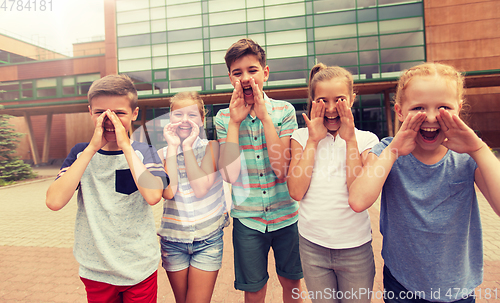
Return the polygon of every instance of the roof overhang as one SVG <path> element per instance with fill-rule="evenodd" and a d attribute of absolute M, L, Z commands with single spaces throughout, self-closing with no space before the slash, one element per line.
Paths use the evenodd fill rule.
<path fill-rule="evenodd" d="M 7 114 L 15 116 L 22 116 L 26 113 L 30 115 L 38 115 L 71 113 L 88 112 L 88 103 L 85 97 L 80 99 L 68 100 L 60 102 L 55 101 L 43 103 L 36 103 L 12 105 L 5 104 L 5 108 L 0 110 L 0 114 Z M 354 90 L 357 95 L 377 94 L 386 92 L 390 93 L 395 91 L 397 84 L 397 78 L 379 81 L 369 80 L 356 81 L 354 85 Z M 500 71 L 489 73 L 485 72 L 471 72 L 465 75 L 466 88 L 496 87 L 500 87 Z M 299 87 L 265 88 L 266 94 L 271 98 L 288 100 L 299 99 L 306 99 L 308 94 L 306 85 Z M 210 92 L 202 93 L 201 96 L 206 104 L 219 104 L 228 103 L 231 98 L 232 91 L 226 91 L 224 92 Z M 161 97 L 145 98 L 139 99 L 139 107 L 144 108 L 154 108 L 169 107 L 171 95 L 167 97 Z"/>

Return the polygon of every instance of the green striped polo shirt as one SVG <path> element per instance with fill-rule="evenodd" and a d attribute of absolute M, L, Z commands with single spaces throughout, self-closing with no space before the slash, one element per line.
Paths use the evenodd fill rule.
<path fill-rule="evenodd" d="M 287 186 L 286 179 L 279 180 L 272 169 L 268 154 L 268 149 L 262 123 L 258 118 L 249 115 L 240 123 L 239 138 L 241 169 L 239 177 L 232 185 L 232 193 L 233 204 L 231 212 L 231 216 L 238 219 L 247 227 L 261 232 L 278 230 L 296 222 L 298 217 L 298 203 L 290 198 Z M 297 129 L 297 122 L 294 108 L 289 102 L 270 99 L 264 92 L 266 108 L 273 122 L 276 131 L 280 138 L 286 136 L 291 136 L 293 131 Z M 229 108 L 219 110 L 215 119 L 216 130 L 219 142 L 224 145 L 227 135 L 227 130 L 230 118 Z"/>

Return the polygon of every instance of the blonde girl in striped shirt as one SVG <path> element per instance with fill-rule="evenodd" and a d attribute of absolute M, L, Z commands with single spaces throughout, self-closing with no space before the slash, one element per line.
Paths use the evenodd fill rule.
<path fill-rule="evenodd" d="M 162 260 L 177 303 L 192 302 L 210 302 L 217 277 L 222 261 L 223 239 L 223 228 L 229 224 L 223 189 L 223 182 L 217 167 L 219 148 L 217 141 L 210 141 L 200 137 L 205 116 L 204 102 L 196 92 L 183 92 L 174 96 L 171 101 L 170 123 L 165 126 L 163 135 L 168 145 L 158 152 L 170 177 L 170 185 L 162 192 L 165 199 L 162 219 L 158 234 L 161 239 Z"/>

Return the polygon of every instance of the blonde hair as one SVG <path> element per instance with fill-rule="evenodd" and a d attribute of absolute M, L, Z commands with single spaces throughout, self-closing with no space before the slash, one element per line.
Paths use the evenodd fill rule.
<path fill-rule="evenodd" d="M 310 73 L 308 89 L 308 97 L 307 112 L 309 117 L 310 115 L 312 101 L 315 100 L 315 89 L 318 82 L 330 80 L 334 78 L 338 78 L 343 81 L 344 81 L 348 88 L 350 94 L 350 98 L 353 94 L 353 78 L 351 73 L 347 70 L 341 67 L 337 66 L 327 66 L 322 63 L 318 63 L 311 69 Z"/>
<path fill-rule="evenodd" d="M 92 105 L 92 99 L 93 99 L 99 96 L 126 96 L 130 101 L 130 106 L 132 110 L 136 109 L 138 105 L 138 98 L 137 91 L 131 79 L 126 75 L 116 75 L 108 75 L 93 82 L 88 92 L 88 100 L 91 107 Z"/>
<path fill-rule="evenodd" d="M 464 85 L 464 76 L 453 67 L 452 66 L 439 63 L 425 63 L 413 67 L 404 71 L 398 82 L 395 98 L 395 103 L 401 105 L 405 99 L 405 91 L 413 78 L 420 76 L 441 76 L 446 80 L 448 84 L 456 84 L 456 89 L 457 97 L 460 103 L 464 101 L 464 96 L 465 92 Z"/>
<path fill-rule="evenodd" d="M 190 99 L 195 101 L 197 104 L 200 114 L 203 122 L 204 120 L 206 115 L 206 111 L 204 106 L 204 102 L 203 100 L 197 92 L 180 92 L 173 96 L 170 101 L 170 111 L 172 111 L 173 106 L 178 102 L 184 100 Z"/>

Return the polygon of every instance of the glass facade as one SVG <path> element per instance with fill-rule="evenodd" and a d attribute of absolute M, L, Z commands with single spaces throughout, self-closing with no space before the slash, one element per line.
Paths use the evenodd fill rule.
<path fill-rule="evenodd" d="M 0 50 L 0 65 L 7 64 L 12 64 L 26 62 L 31 62 L 36 60 L 16 54 L 4 50 Z"/>
<path fill-rule="evenodd" d="M 379 79 L 398 77 L 401 70 L 425 61 L 425 49 L 423 1 L 393 0 L 215 0 L 152 0 L 146 1 L 116 0 L 118 63 L 118 72 L 128 74 L 137 85 L 141 98 L 154 97 L 191 89 L 200 93 L 232 90 L 224 60 L 225 51 L 231 44 L 244 37 L 252 38 L 265 49 L 270 70 L 270 76 L 264 88 L 306 86 L 309 69 L 319 62 L 329 65 L 340 65 L 351 71 L 356 81 L 375 81 Z M 353 109 L 359 127 L 373 131 L 380 136 L 385 135 L 385 112 L 383 108 L 383 96 L 358 96 Z M 289 100 L 302 110 L 305 100 Z"/>
<path fill-rule="evenodd" d="M 93 81 L 100 79 L 100 74 L 89 74 L 61 77 L 17 81 L 5 82 L 0 82 L 0 101 L 5 102 L 20 100 L 29 100 L 48 99 L 77 96 L 86 96 Z"/>

